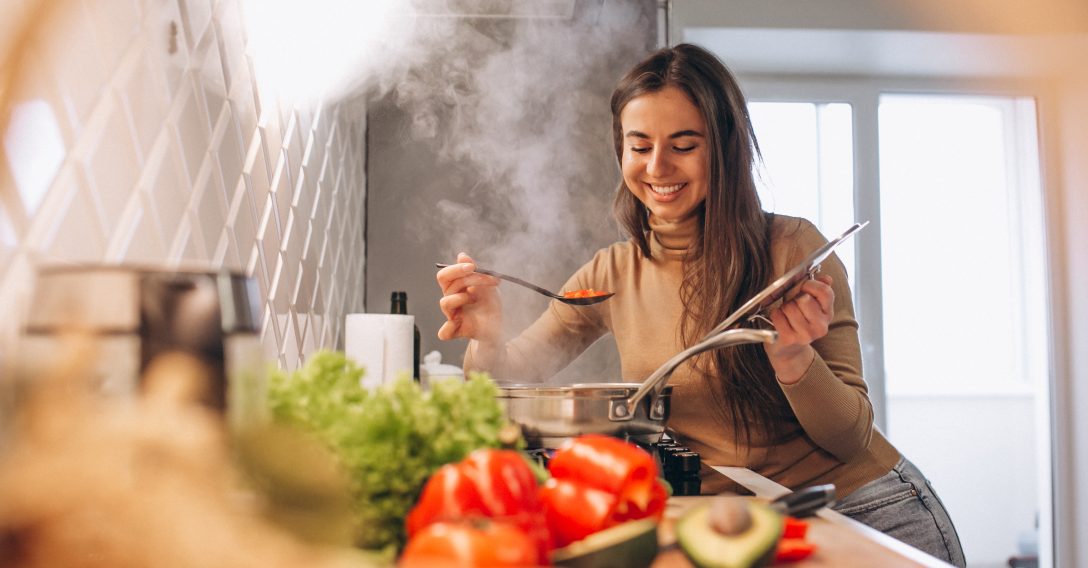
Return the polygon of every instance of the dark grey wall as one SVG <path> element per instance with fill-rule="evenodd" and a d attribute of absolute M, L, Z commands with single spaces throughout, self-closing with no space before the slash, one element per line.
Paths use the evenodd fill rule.
<path fill-rule="evenodd" d="M 434 262 L 453 260 L 459 250 L 469 252 L 482 264 L 556 289 L 598 249 L 622 238 L 611 216 L 611 201 L 620 177 L 610 138 L 609 97 L 616 82 L 629 67 L 656 47 L 656 4 L 655 0 L 582 4 L 576 17 L 567 21 L 505 20 L 461 20 L 443 52 L 410 72 L 389 93 L 369 103 L 366 290 L 368 312 L 388 312 L 390 292 L 404 289 L 422 334 L 422 352 L 441 350 L 444 362 L 460 365 L 466 341 L 439 342 L 435 334 L 444 320 L 439 308 Z M 618 362 L 612 340 L 602 340 L 556 381 L 617 379 Z M 545 298 L 505 283 L 502 287 L 507 334 L 517 334 L 545 308 Z"/>

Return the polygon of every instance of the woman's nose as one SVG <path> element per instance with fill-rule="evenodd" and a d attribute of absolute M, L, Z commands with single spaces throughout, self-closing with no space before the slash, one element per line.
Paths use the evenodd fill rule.
<path fill-rule="evenodd" d="M 652 176 L 659 176 L 667 174 L 671 166 L 668 157 L 665 152 L 655 150 L 651 155 L 647 164 L 646 169 L 647 173 Z"/>

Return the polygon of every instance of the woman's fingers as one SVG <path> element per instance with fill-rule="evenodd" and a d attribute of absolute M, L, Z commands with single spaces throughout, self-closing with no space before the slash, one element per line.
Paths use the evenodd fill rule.
<path fill-rule="evenodd" d="M 443 295 L 453 295 L 462 293 L 466 291 L 472 292 L 471 288 L 481 289 L 479 287 L 492 286 L 490 287 L 498 286 L 498 280 L 491 276 L 470 272 L 466 275 L 447 281 L 442 287 Z"/>
<path fill-rule="evenodd" d="M 435 276 L 442 291 L 442 296 L 439 301 L 440 309 L 447 319 L 438 332 L 438 338 L 446 340 L 462 337 L 476 339 L 481 330 L 488 330 L 493 327 L 502 327 L 494 321 L 502 322 L 498 296 L 499 279 L 475 272 L 476 267 L 472 258 L 466 253 L 458 253 L 456 263 L 439 270 Z"/>
<path fill-rule="evenodd" d="M 458 291 L 450 288 L 466 276 L 474 272 L 474 265 L 470 263 L 458 263 L 446 267 L 439 270 L 436 276 L 437 281 L 444 294 L 455 293 Z"/>
<path fill-rule="evenodd" d="M 468 292 L 459 293 L 443 296 L 439 302 L 441 310 L 448 320 L 454 318 L 462 307 L 474 301 L 472 297 Z"/>
<path fill-rule="evenodd" d="M 444 322 L 438 331 L 438 338 L 444 341 L 456 338 L 457 336 L 457 332 L 460 326 L 458 321 L 449 320 Z"/>
<path fill-rule="evenodd" d="M 826 335 L 828 331 L 834 302 L 834 292 L 830 285 L 831 277 L 821 274 L 816 279 L 805 281 L 800 288 L 797 295 L 772 312 L 771 320 L 779 334 L 779 341 L 785 344 L 807 344 Z"/>
<path fill-rule="evenodd" d="M 801 295 L 807 295 L 816 301 L 823 312 L 830 315 L 833 311 L 834 297 L 834 291 L 831 286 L 832 280 L 830 276 L 820 274 L 814 279 L 805 281 L 801 288 Z"/>

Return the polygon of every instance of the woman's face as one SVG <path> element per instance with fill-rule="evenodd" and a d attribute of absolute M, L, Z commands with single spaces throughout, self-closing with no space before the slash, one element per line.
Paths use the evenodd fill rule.
<path fill-rule="evenodd" d="M 691 215 L 707 196 L 709 155 L 707 147 L 705 122 L 700 112 L 682 90 L 669 86 L 659 91 L 634 98 L 621 111 L 620 118 L 623 140 L 621 167 L 626 187 L 657 217 L 666 221 L 678 221 Z"/>

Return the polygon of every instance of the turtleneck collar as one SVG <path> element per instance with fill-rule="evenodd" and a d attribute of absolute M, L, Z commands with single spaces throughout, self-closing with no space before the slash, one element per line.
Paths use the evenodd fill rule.
<path fill-rule="evenodd" d="M 682 258 L 695 246 L 695 240 L 699 234 L 699 225 L 700 215 L 694 214 L 677 221 L 666 221 L 650 214 L 649 219 L 649 224 L 651 231 L 649 242 L 651 253 L 655 256 L 660 255 L 664 257 Z"/>

